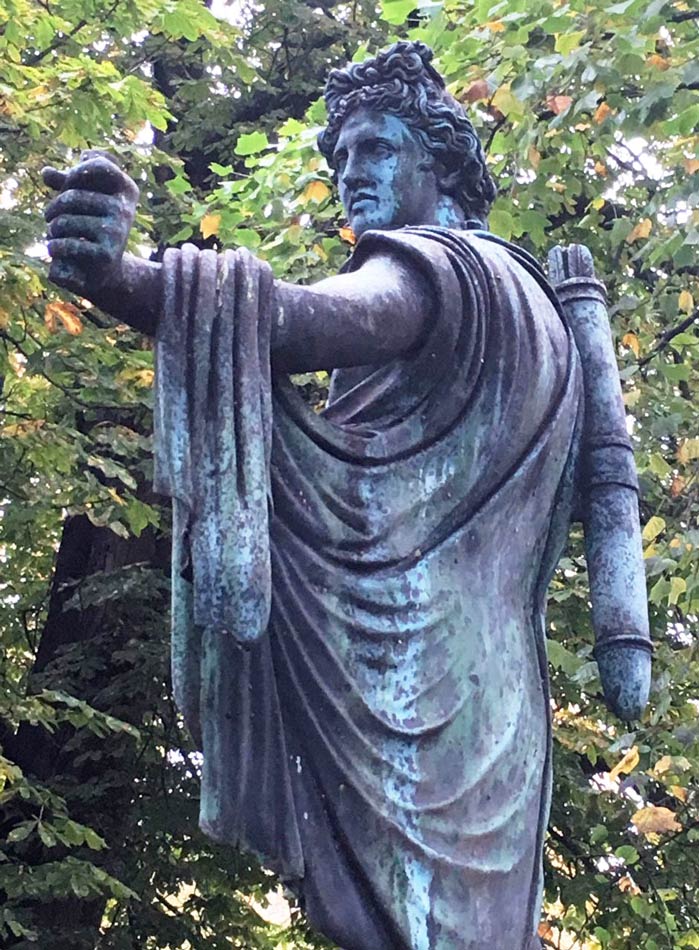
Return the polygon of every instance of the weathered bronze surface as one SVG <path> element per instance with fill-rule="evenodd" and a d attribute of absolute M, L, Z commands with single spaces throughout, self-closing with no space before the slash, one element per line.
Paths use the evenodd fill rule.
<path fill-rule="evenodd" d="M 93 300 L 111 313 L 156 337 L 156 487 L 173 498 L 173 676 L 177 700 L 203 752 L 201 824 L 212 837 L 252 850 L 290 882 L 317 928 L 348 950 L 519 950 L 535 946 L 541 898 L 541 856 L 550 796 L 550 720 L 544 637 L 545 592 L 576 511 L 585 524 L 599 667 L 610 705 L 626 719 L 639 715 L 647 698 L 650 658 L 634 470 L 602 294 L 583 249 L 556 250 L 549 266 L 560 300 L 535 260 L 485 229 L 494 190 L 474 129 L 430 63 L 432 53 L 420 43 L 399 43 L 373 60 L 331 73 L 326 92 L 329 120 L 319 146 L 336 172 L 342 201 L 359 242 L 343 273 L 306 288 L 274 280 L 268 266 L 245 251 L 168 250 L 162 264 L 147 264 L 123 252 L 138 196 L 134 183 L 106 156 L 92 153 L 68 173 L 46 170 L 46 181 L 61 192 L 48 208 L 52 280 Z M 306 408 L 287 380 L 287 372 L 333 368 L 329 405 L 319 417 Z"/>

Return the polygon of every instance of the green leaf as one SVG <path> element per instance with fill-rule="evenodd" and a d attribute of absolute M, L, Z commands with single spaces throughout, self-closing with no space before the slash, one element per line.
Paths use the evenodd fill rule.
<path fill-rule="evenodd" d="M 564 56 L 568 56 L 571 52 L 579 47 L 581 41 L 585 35 L 586 30 L 582 30 L 557 34 L 555 42 L 555 50 Z"/>
<path fill-rule="evenodd" d="M 491 211 L 489 217 L 489 225 L 491 230 L 497 235 L 509 241 L 512 236 L 514 224 L 512 214 L 503 208 L 499 208 Z"/>
<path fill-rule="evenodd" d="M 644 527 L 642 533 L 643 540 L 647 542 L 652 542 L 666 529 L 666 522 L 662 517 L 653 515 L 648 521 Z"/>
<path fill-rule="evenodd" d="M 631 845 L 624 845 L 617 847 L 614 853 L 616 857 L 621 858 L 627 865 L 631 866 L 635 864 L 639 861 L 639 855 L 637 850 Z"/>
<path fill-rule="evenodd" d="M 236 143 L 235 149 L 235 153 L 242 156 L 248 156 L 256 154 L 269 147 L 267 136 L 263 131 L 255 131 L 250 133 L 240 135 Z"/>
<path fill-rule="evenodd" d="M 418 0 L 380 0 L 381 18 L 391 25 L 402 25 L 407 19 L 409 15 L 418 5 Z"/>
<path fill-rule="evenodd" d="M 166 186 L 171 193 L 175 195 L 180 195 L 191 191 L 192 187 L 189 181 L 185 178 L 181 176 L 178 176 L 166 182 Z"/>
<path fill-rule="evenodd" d="M 11 842 L 18 842 L 26 839 L 35 829 L 37 825 L 37 821 L 27 821 L 18 825 L 9 832 L 6 839 Z"/>
<path fill-rule="evenodd" d="M 562 644 L 553 639 L 548 639 L 546 646 L 549 661 L 554 668 L 563 670 L 569 676 L 573 676 L 581 667 L 584 661 L 579 658 Z"/>

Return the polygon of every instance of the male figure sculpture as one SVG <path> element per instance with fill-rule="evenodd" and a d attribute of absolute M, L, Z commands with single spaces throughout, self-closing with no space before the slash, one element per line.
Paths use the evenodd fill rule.
<path fill-rule="evenodd" d="M 541 899 L 541 854 L 549 806 L 550 730 L 544 642 L 545 591 L 571 521 L 583 403 L 579 354 L 554 294 L 534 260 L 484 231 L 494 188 L 473 128 L 430 63 L 431 52 L 420 43 L 399 43 L 374 59 L 331 73 L 326 92 L 329 120 L 319 146 L 336 173 L 342 202 L 359 241 L 344 273 L 304 288 L 273 279 L 267 265 L 245 252 L 168 250 L 161 266 L 123 254 L 137 194 L 134 184 L 106 157 L 90 157 L 68 173 L 46 170 L 46 181 L 62 191 L 48 209 L 52 280 L 89 298 L 116 316 L 157 337 L 156 486 L 173 497 L 173 676 L 178 701 L 203 753 L 201 824 L 211 836 L 254 851 L 297 891 L 314 926 L 347 950 L 520 950 L 535 946 Z M 284 374 L 321 368 L 334 368 L 328 408 L 317 416 L 303 405 Z"/>

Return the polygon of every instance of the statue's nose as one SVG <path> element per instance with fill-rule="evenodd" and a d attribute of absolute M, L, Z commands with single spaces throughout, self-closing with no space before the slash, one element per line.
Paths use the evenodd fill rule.
<path fill-rule="evenodd" d="M 341 178 L 341 182 L 344 187 L 350 190 L 354 190 L 359 186 L 367 184 L 369 180 L 368 176 L 361 160 L 350 155 L 342 172 Z"/>

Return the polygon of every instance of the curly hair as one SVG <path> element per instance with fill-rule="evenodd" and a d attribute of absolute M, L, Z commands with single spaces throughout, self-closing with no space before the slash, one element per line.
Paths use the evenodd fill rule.
<path fill-rule="evenodd" d="M 496 189 L 486 165 L 483 149 L 472 125 L 459 102 L 446 91 L 444 80 L 431 64 L 433 53 L 423 42 L 401 41 L 367 61 L 331 71 L 325 89 L 328 123 L 317 139 L 320 151 L 334 170 L 333 154 L 343 122 L 350 112 L 362 106 L 398 116 L 410 127 L 424 148 L 439 160 L 444 171 L 442 190 L 453 197 L 465 212 L 467 218 L 485 226 L 489 209 L 496 195 Z"/>

